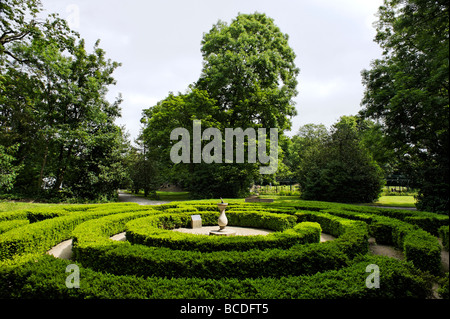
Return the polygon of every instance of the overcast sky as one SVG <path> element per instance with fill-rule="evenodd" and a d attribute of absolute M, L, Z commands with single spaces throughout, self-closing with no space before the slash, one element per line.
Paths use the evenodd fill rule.
<path fill-rule="evenodd" d="M 381 56 L 381 49 L 373 41 L 375 30 L 372 24 L 376 19 L 375 15 L 383 0 L 229 0 L 223 1 L 207 0 L 41 0 L 47 13 L 58 13 L 70 23 L 72 28 L 80 33 L 90 52 L 96 39 L 101 39 L 100 47 L 106 51 L 107 57 L 123 64 L 114 74 L 118 84 L 110 89 L 109 98 L 112 102 L 119 92 L 123 94 L 122 117 L 117 123 L 125 126 L 133 141 L 139 133 L 142 110 L 165 98 L 169 92 L 185 92 L 189 85 L 198 79 L 202 68 L 201 43 L 203 33 L 208 32 L 219 19 L 228 23 L 240 13 L 264 13 L 273 19 L 282 32 L 289 34 L 289 44 L 297 55 L 296 64 L 300 69 L 298 89 L 299 93 L 295 100 L 298 115 L 292 119 L 292 130 L 288 135 L 294 135 L 300 126 L 309 123 L 332 125 L 343 115 L 354 115 L 359 111 L 364 89 L 361 83 L 360 71 L 370 67 L 370 62 Z"/>

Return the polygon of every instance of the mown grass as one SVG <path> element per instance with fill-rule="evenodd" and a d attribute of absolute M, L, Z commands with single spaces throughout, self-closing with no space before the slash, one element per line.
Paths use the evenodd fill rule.
<path fill-rule="evenodd" d="M 415 200 L 414 196 L 382 196 L 378 199 L 379 200 L 371 205 L 379 206 L 383 206 L 402 207 L 415 207 L 416 200 Z"/>
<path fill-rule="evenodd" d="M 52 204 L 40 203 L 26 202 L 22 202 L 10 201 L 6 200 L 4 201 L 0 201 L 0 212 L 12 211 L 14 210 L 29 209 L 39 207 L 53 207 L 61 204 Z"/>

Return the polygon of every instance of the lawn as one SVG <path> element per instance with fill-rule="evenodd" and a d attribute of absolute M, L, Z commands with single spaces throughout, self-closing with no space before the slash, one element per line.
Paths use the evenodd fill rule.
<path fill-rule="evenodd" d="M 40 206 L 43 207 L 53 207 L 61 204 L 52 204 L 40 203 L 24 202 L 8 201 L 4 201 L 0 200 L 0 212 L 4 212 L 16 210 L 27 209 L 35 208 Z"/>
<path fill-rule="evenodd" d="M 381 196 L 378 201 L 371 205 L 379 206 L 383 206 L 402 207 L 415 207 L 416 200 L 415 200 L 414 196 Z"/>

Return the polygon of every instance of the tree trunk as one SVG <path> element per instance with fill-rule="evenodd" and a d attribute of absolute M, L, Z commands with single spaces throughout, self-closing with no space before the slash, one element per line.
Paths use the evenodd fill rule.
<path fill-rule="evenodd" d="M 44 155 L 41 167 L 39 179 L 38 184 L 38 192 L 40 192 L 43 186 L 43 175 L 47 160 L 48 154 L 48 140 L 46 143 Z"/>

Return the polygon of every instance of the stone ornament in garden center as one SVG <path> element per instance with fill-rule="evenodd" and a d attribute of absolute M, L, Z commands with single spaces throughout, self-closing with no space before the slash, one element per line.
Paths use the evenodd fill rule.
<path fill-rule="evenodd" d="M 228 220 L 225 213 L 225 210 L 228 205 L 228 203 L 224 203 L 222 197 L 221 199 L 221 203 L 217 203 L 220 213 L 220 215 L 218 219 L 219 230 L 213 231 L 210 232 L 210 235 L 223 236 L 232 236 L 236 234 L 236 232 L 231 230 L 227 230 L 225 229 L 228 223 Z"/>

